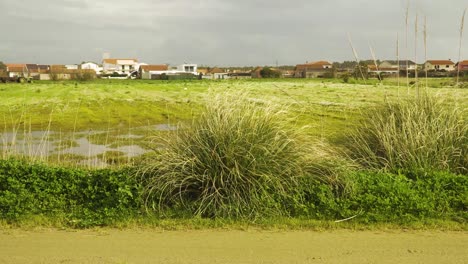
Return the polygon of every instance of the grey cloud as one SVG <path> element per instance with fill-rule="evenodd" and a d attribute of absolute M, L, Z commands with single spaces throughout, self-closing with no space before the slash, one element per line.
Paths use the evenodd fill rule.
<path fill-rule="evenodd" d="M 335 0 L 323 1 L 301 0 L 286 1 L 246 0 L 231 1 L 223 0 L 179 0 L 165 1 L 143 0 L 130 2 L 125 0 L 71 0 L 25 1 L 1 0 L 0 5 L 0 23 L 14 29 L 0 44 L 0 60 L 11 62 L 31 61 L 43 63 L 75 63 L 84 60 L 100 60 L 102 51 L 110 51 L 112 55 L 122 57 L 138 56 L 140 60 L 152 63 L 178 63 L 186 61 L 217 65 L 254 65 L 273 64 L 277 60 L 282 64 L 294 64 L 316 59 L 339 61 L 353 59 L 347 38 L 349 32 L 361 58 L 370 58 L 369 43 L 373 46 L 379 58 L 395 58 L 396 35 L 399 34 L 402 53 L 412 57 L 414 48 L 403 49 L 405 32 L 404 16 L 406 1 L 374 0 Z M 408 42 L 412 43 L 414 39 L 414 17 L 417 11 L 420 18 L 421 33 L 423 17 L 427 16 L 428 25 L 429 55 L 434 58 L 449 58 L 456 59 L 458 39 L 458 29 L 463 8 L 467 5 L 464 0 L 439 1 L 411 0 L 410 5 L 411 24 Z M 418 48 L 422 50 L 422 34 L 420 33 Z M 468 50 L 464 50 L 464 57 L 468 56 Z"/>

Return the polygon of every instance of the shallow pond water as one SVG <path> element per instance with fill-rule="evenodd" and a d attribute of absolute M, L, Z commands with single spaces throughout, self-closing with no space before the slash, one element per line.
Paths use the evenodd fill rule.
<path fill-rule="evenodd" d="M 79 164 L 101 167 L 106 162 L 101 159 L 109 153 L 122 159 L 136 157 L 150 151 L 141 146 L 145 139 L 148 135 L 141 132 L 149 133 L 152 131 L 167 131 L 174 130 L 178 127 L 167 124 L 159 124 L 145 127 L 139 127 L 123 131 L 87 131 L 71 132 L 67 133 L 54 131 L 20 131 L 0 132 L 0 154 L 4 157 L 11 155 L 16 155 L 32 157 L 45 157 L 61 155 L 70 155 L 82 156 L 81 160 L 75 161 Z M 105 138 L 104 143 L 99 141 L 100 136 Z"/>

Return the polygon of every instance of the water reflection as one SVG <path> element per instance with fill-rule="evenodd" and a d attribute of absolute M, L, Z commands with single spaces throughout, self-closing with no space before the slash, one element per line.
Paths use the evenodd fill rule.
<path fill-rule="evenodd" d="M 105 162 L 100 159 L 108 153 L 119 153 L 119 157 L 133 158 L 150 151 L 134 143 L 135 141 L 142 142 L 146 135 L 134 134 L 131 129 L 128 133 L 116 134 L 115 131 L 85 131 L 69 133 L 65 133 L 54 131 L 24 131 L 6 132 L 0 133 L 0 153 L 4 157 L 10 155 L 20 155 L 32 157 L 47 157 L 53 155 L 62 155 L 69 154 L 83 156 L 77 163 L 91 166 L 102 167 Z M 134 128 L 135 132 L 144 130 L 149 131 L 165 131 L 174 130 L 178 127 L 167 124 L 159 124 L 146 127 L 142 127 Z M 101 144 L 92 139 L 104 135 L 106 144 Z"/>

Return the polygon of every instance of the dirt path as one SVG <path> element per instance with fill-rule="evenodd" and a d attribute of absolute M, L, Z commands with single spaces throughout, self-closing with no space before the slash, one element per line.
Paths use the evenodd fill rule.
<path fill-rule="evenodd" d="M 123 230 L 111 230 L 105 229 L 96 231 L 66 231 L 48 230 L 38 231 L 4 230 L 0 231 L 0 263 L 169 263 L 285 263 L 289 264 L 300 263 L 419 263 L 451 263 L 468 263 L 468 232 L 444 232 L 436 231 L 426 232 L 412 231 L 408 232 L 396 231 L 351 231 L 347 230 L 319 232 L 313 231 L 280 231 L 276 232 L 260 231 L 216 231 L 212 230 L 198 231 Z"/>

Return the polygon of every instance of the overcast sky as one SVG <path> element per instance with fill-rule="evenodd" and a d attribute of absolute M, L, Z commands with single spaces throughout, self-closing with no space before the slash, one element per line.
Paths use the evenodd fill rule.
<path fill-rule="evenodd" d="M 460 23 L 463 9 L 468 7 L 468 0 L 410 0 L 409 46 L 405 49 L 405 18 L 406 0 L 293 0 L 287 1 L 269 0 L 44 0 L 0 0 L 0 61 L 12 63 L 69 64 L 91 61 L 101 62 L 103 53 L 108 52 L 115 58 L 137 58 L 142 62 L 153 64 L 168 63 L 172 65 L 187 62 L 213 66 L 244 65 L 292 65 L 317 60 L 339 61 L 354 60 L 348 39 L 349 34 L 360 58 L 365 59 L 371 58 L 370 45 L 378 59 L 396 59 L 397 33 L 400 39 L 400 56 L 414 58 L 415 14 L 419 14 L 418 62 L 424 62 L 423 33 L 424 16 L 427 16 L 428 55 L 429 59 L 450 59 L 457 61 Z M 468 60 L 468 21 L 467 17 L 462 57 Z"/>

